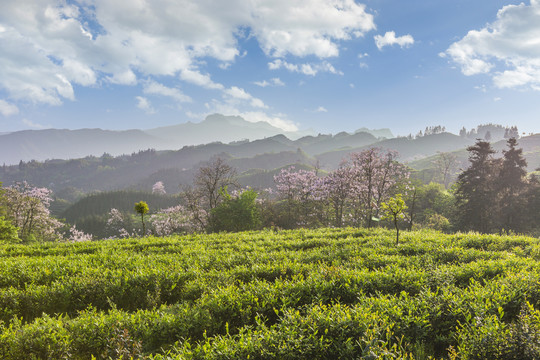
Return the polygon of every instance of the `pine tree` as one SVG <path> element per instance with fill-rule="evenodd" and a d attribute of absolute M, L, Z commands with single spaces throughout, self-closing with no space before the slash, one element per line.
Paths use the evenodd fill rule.
<path fill-rule="evenodd" d="M 526 207 L 526 199 L 524 195 L 526 193 L 528 185 L 526 177 L 527 175 L 527 161 L 523 158 L 522 149 L 516 149 L 517 141 L 514 137 L 507 140 L 508 150 L 503 150 L 504 155 L 500 170 L 496 182 L 496 190 L 499 196 L 499 222 L 500 232 L 504 231 L 508 232 L 510 231 L 519 232 L 524 230 L 524 210 Z"/>
<path fill-rule="evenodd" d="M 488 234 L 493 228 L 496 212 L 496 200 L 494 188 L 494 178 L 496 174 L 495 170 L 498 166 L 497 162 L 493 158 L 494 151 L 489 142 L 478 140 L 475 144 L 467 148 L 470 154 L 469 157 L 470 167 L 463 172 L 458 176 L 456 195 L 457 207 L 459 211 L 460 227 L 465 230 L 473 230 Z"/>

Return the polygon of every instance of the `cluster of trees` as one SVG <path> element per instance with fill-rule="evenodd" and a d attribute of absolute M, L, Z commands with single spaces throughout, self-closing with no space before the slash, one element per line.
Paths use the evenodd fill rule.
<path fill-rule="evenodd" d="M 468 131 L 464 126 L 459 132 L 459 136 L 472 139 L 482 138 L 486 141 L 490 141 L 494 138 L 502 138 L 507 140 L 512 138 L 519 139 L 519 132 L 517 126 L 505 127 L 501 125 L 493 124 L 483 124 L 485 125 L 480 125 Z"/>
<path fill-rule="evenodd" d="M 329 173 L 325 176 L 318 176 L 317 170 L 302 170 L 296 171 L 292 168 L 282 170 L 275 178 L 278 198 L 281 202 L 276 205 L 285 209 L 282 213 L 286 215 L 285 221 L 280 221 L 280 225 L 287 227 L 348 226 L 363 226 L 370 227 L 379 220 L 381 204 L 400 188 L 406 189 L 408 182 L 409 174 L 405 166 L 396 161 L 397 154 L 391 151 L 385 152 L 377 148 L 372 148 L 361 152 L 350 154 L 348 159 L 342 162 L 338 169 Z"/>
<path fill-rule="evenodd" d="M 357 153 L 351 154 L 347 160 L 343 161 L 338 169 L 323 175 L 318 169 L 310 170 L 297 170 L 292 166 L 281 170 L 275 177 L 275 190 L 269 189 L 257 192 L 252 189 L 240 189 L 236 181 L 236 171 L 221 158 L 214 159 L 198 170 L 192 186 L 184 188 L 181 195 L 182 204 L 156 212 L 148 217 L 148 233 L 163 235 L 174 233 L 201 231 L 237 231 L 257 229 L 264 227 L 295 228 L 299 227 L 344 226 L 363 226 L 370 227 L 379 223 L 384 203 L 399 191 L 406 193 L 411 190 L 408 169 L 396 160 L 397 154 L 391 151 L 384 152 L 380 149 L 374 148 Z M 133 226 L 133 219 L 128 218 L 115 209 L 111 209 L 108 227 L 115 230 L 115 236 L 129 236 L 137 233 Z M 142 211 L 139 204 L 136 209 L 144 223 Z M 154 190 L 161 187 L 156 183 Z M 131 231 L 127 229 L 131 225 Z"/>
<path fill-rule="evenodd" d="M 463 230 L 473 230 L 485 233 L 497 232 L 502 233 L 521 233 L 533 231 L 537 227 L 538 213 L 540 202 L 540 185 L 537 178 L 533 176 L 527 176 L 527 161 L 523 158 L 522 149 L 517 149 L 517 141 L 514 137 L 507 140 L 507 149 L 503 151 L 503 157 L 497 159 L 493 156 L 495 152 L 489 142 L 478 140 L 474 146 L 468 147 L 470 166 L 458 176 L 455 193 L 458 212 L 458 227 Z"/>
<path fill-rule="evenodd" d="M 416 138 L 418 138 L 424 136 L 434 135 L 439 134 L 446 132 L 446 128 L 444 126 L 438 125 L 436 126 L 430 126 L 425 128 L 425 129 L 423 134 L 421 130 L 417 133 Z"/>

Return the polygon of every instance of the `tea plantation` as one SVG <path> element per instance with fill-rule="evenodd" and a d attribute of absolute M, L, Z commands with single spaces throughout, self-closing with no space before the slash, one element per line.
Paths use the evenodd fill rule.
<path fill-rule="evenodd" d="M 383 229 L 348 229 L 270 231 L 101 241 L 70 244 L 0 245 L 0 355 L 5 359 L 269 359 L 540 359 L 540 240 L 528 237 L 422 232 L 405 232 L 396 247 L 394 233 Z"/>

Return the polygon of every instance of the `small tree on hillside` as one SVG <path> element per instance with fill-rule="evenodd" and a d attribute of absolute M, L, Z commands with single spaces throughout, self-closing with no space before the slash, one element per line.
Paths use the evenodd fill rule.
<path fill-rule="evenodd" d="M 383 213 L 383 219 L 390 219 L 392 220 L 396 230 L 396 245 L 400 244 L 399 243 L 399 223 L 398 225 L 399 220 L 405 218 L 405 210 L 407 210 L 407 207 L 403 199 L 401 194 L 397 194 L 395 197 L 391 197 L 387 202 L 382 202 L 381 206 Z"/>
<path fill-rule="evenodd" d="M 147 235 L 146 234 L 146 231 L 144 219 L 144 215 L 149 211 L 149 208 L 146 202 L 142 201 L 141 201 L 137 203 L 136 202 L 134 209 L 137 213 L 141 215 L 141 219 L 143 230 L 143 236 Z"/>

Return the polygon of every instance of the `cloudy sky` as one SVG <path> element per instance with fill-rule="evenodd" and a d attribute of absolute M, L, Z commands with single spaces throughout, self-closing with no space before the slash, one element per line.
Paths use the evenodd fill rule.
<path fill-rule="evenodd" d="M 389 127 L 397 134 L 415 133 L 429 125 L 443 125 L 452 131 L 485 123 L 517 125 L 521 131 L 540 132 L 540 0 L 513 1 L 509 0 L 408 0 L 95 0 L 64 1 L 48 0 L 1 0 L 0 5 L 0 133 L 26 129 L 98 127 L 108 129 L 150 128 L 192 121 L 196 123 L 212 112 L 241 116 L 250 121 L 266 121 L 285 130 L 313 129 L 319 132 L 352 131 L 361 127 L 378 128 Z"/>

